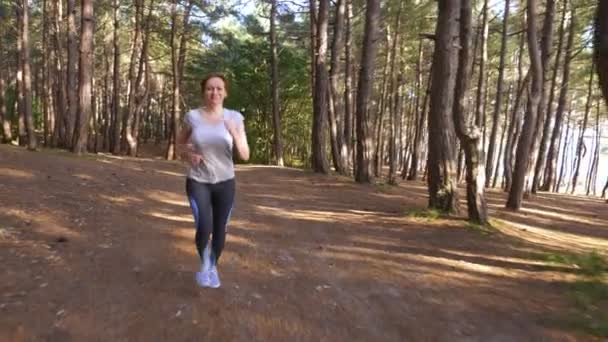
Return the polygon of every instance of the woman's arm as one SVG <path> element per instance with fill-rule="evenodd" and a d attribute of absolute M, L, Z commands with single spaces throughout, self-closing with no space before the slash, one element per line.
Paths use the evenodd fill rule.
<path fill-rule="evenodd" d="M 225 122 L 229 132 L 233 138 L 235 147 L 237 148 L 238 154 L 241 160 L 245 161 L 249 160 L 250 155 L 250 151 L 247 140 L 244 124 L 243 122 L 237 123 L 233 120 L 228 120 Z"/>
<path fill-rule="evenodd" d="M 179 159 L 190 162 L 192 166 L 196 166 L 201 162 L 203 158 L 200 154 L 194 152 L 193 146 L 188 142 L 190 138 L 192 132 L 191 127 L 186 125 L 183 129 L 178 132 L 177 140 L 176 153 Z"/>

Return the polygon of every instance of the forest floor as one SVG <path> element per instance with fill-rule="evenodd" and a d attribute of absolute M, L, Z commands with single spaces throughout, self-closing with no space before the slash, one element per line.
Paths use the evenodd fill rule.
<path fill-rule="evenodd" d="M 436 217 L 424 209 L 427 203 L 426 188 L 421 182 L 402 182 L 397 188 L 384 185 L 359 185 L 344 177 L 323 176 L 296 169 L 239 165 L 237 173 L 237 199 L 220 268 L 223 285 L 220 289 L 200 289 L 193 279 L 199 265 L 193 242 L 193 220 L 184 192 L 184 165 L 152 158 L 136 159 L 101 154 L 78 157 L 59 151 L 28 152 L 15 146 L 0 147 L 0 341 L 488 341 L 599 341 L 608 331 L 608 285 L 600 278 L 605 266 L 601 253 L 608 252 L 608 205 L 599 199 L 547 194 L 538 195 L 519 212 L 504 211 L 504 194 L 494 190 L 488 195 L 496 229 L 477 227 L 461 219 Z"/>

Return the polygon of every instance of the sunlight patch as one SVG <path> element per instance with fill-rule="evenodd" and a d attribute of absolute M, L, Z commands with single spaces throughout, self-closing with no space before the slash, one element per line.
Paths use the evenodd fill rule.
<path fill-rule="evenodd" d="M 147 193 L 147 197 L 151 199 L 162 203 L 179 206 L 185 207 L 189 207 L 189 204 L 187 200 L 185 195 L 181 194 L 177 194 L 172 192 L 156 190 L 157 191 L 151 191 Z"/>
<path fill-rule="evenodd" d="M 192 223 L 193 219 L 191 215 L 173 215 L 160 212 L 146 212 L 145 214 L 156 218 L 160 218 L 178 222 L 183 222 Z"/>
<path fill-rule="evenodd" d="M 20 170 L 8 168 L 0 168 L 0 176 L 5 176 L 19 178 L 32 179 L 35 177 L 32 173 Z"/>

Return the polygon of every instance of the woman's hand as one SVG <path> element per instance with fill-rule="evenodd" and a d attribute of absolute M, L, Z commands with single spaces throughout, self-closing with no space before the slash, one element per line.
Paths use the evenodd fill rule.
<path fill-rule="evenodd" d="M 225 121 L 224 119 L 224 124 L 228 132 L 230 133 L 233 138 L 233 139 L 237 139 L 239 136 L 239 131 L 238 126 L 234 120 L 230 119 L 226 119 Z"/>
<path fill-rule="evenodd" d="M 232 137 L 237 148 L 240 158 L 246 162 L 249 158 L 249 153 L 250 153 L 244 126 L 242 123 L 240 124 L 231 119 L 224 120 L 224 124 L 227 130 Z"/>
<path fill-rule="evenodd" d="M 194 167 L 198 166 L 201 162 L 204 162 L 203 156 L 200 154 L 193 152 L 189 152 L 189 159 L 192 166 Z"/>

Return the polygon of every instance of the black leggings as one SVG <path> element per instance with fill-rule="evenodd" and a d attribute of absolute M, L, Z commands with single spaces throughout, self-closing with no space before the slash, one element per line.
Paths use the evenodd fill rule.
<path fill-rule="evenodd" d="M 233 179 L 214 184 L 202 183 L 196 181 L 188 178 L 186 182 L 186 190 L 193 214 L 196 226 L 195 243 L 202 262 L 203 260 L 204 250 L 207 245 L 211 232 L 212 238 L 211 265 L 216 264 L 224 247 L 225 241 L 227 224 L 232 210 L 235 194 L 235 180 Z"/>

